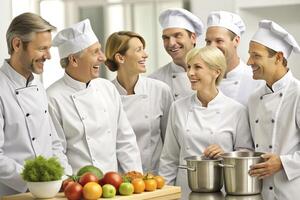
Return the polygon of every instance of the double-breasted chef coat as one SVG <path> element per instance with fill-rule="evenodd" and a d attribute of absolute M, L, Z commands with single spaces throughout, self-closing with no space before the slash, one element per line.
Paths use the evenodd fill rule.
<path fill-rule="evenodd" d="M 86 165 L 93 165 L 100 168 L 103 172 L 123 170 L 125 172 L 133 170 L 142 172 L 142 167 L 139 148 L 138 148 L 135 135 L 124 112 L 120 96 L 114 85 L 110 81 L 100 78 L 91 80 L 89 84 L 83 83 L 75 80 L 65 73 L 63 77 L 48 88 L 47 92 L 49 99 L 49 110 L 53 120 L 56 129 L 66 151 L 67 156 L 74 172 L 76 172 L 82 167 Z"/>
<path fill-rule="evenodd" d="M 169 87 L 163 82 L 145 77 L 139 76 L 138 80 L 134 88 L 134 95 L 127 95 L 127 91 L 120 85 L 116 78 L 112 81 L 121 95 L 123 106 L 129 121 L 136 135 L 137 141 L 141 154 L 142 163 L 144 172 L 151 172 L 158 174 L 159 159 L 160 157 L 167 124 L 169 110 L 170 106 L 173 101 L 173 98 Z"/>
<path fill-rule="evenodd" d="M 5 60 L 3 65 L 0 69 L 0 144 L 0 196 L 14 194 L 27 191 L 26 182 L 22 180 L 20 174 L 26 159 L 32 159 L 37 156 L 41 155 L 45 157 L 50 157 L 54 156 L 58 157 L 67 174 L 72 174 L 71 167 L 68 165 L 66 156 L 63 153 L 63 149 L 53 125 L 48 112 L 48 105 L 46 93 L 41 83 L 32 76 L 28 81 L 8 64 Z"/>
<path fill-rule="evenodd" d="M 165 82 L 171 89 L 172 94 L 174 99 L 175 100 L 188 96 L 194 93 L 196 93 L 191 89 L 191 85 L 186 72 L 183 67 L 177 65 L 173 62 L 171 62 L 166 65 L 160 68 L 149 76 L 151 78 L 159 80 Z"/>
<path fill-rule="evenodd" d="M 240 62 L 238 66 L 229 72 L 227 74 L 225 78 L 220 82 L 219 89 L 227 96 L 237 101 L 246 106 L 250 95 L 262 85 L 266 82 L 259 80 L 255 80 L 252 78 L 253 76 L 252 70 L 250 66 L 246 65 L 241 59 Z"/>
<path fill-rule="evenodd" d="M 253 149 L 253 144 L 251 136 L 246 107 L 230 98 L 226 96 L 220 91 L 214 99 L 210 101 L 207 107 L 203 107 L 196 94 L 178 100 L 173 103 L 170 109 L 168 122 L 165 141 L 160 161 L 159 174 L 165 177 L 167 183 L 172 185 L 174 184 L 182 187 L 183 196 L 186 196 L 190 191 L 187 180 L 187 170 L 178 168 L 179 165 L 186 165 L 184 158 L 191 156 L 200 156 L 206 148 L 212 144 L 218 144 L 226 152 L 235 150 L 240 148 Z"/>
<path fill-rule="evenodd" d="M 250 96 L 248 105 L 250 125 L 256 151 L 265 152 L 271 152 L 279 155 L 283 166 L 283 169 L 268 178 L 263 179 L 263 189 L 262 194 L 264 200 L 292 200 L 299 199 L 300 195 L 300 82 L 294 78 L 290 70 L 286 75 L 272 85 L 272 91 L 266 84 L 252 95 Z"/>

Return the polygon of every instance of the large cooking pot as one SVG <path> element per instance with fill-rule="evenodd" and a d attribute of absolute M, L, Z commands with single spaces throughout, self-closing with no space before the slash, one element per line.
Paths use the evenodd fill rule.
<path fill-rule="evenodd" d="M 203 156 L 190 156 L 192 157 L 187 157 L 183 160 L 185 160 L 187 164 L 186 166 L 179 166 L 179 168 L 186 169 L 187 169 L 188 181 L 189 188 L 194 192 L 213 192 L 220 191 L 223 185 L 223 169 L 218 165 L 222 163 L 220 159 L 210 159 L 206 158 Z"/>
<path fill-rule="evenodd" d="M 219 191 L 219 192 L 202 193 L 191 192 L 189 195 L 189 196 L 188 200 L 224 200 L 224 195 L 223 193 Z"/>
<path fill-rule="evenodd" d="M 256 177 L 252 177 L 248 174 L 250 166 L 258 163 L 263 162 L 263 158 L 260 156 L 265 153 L 257 152 L 249 152 L 235 151 L 237 152 L 232 152 L 221 154 L 221 156 L 223 159 L 223 164 L 219 165 L 223 167 L 224 175 L 224 180 L 225 190 L 227 194 L 236 195 L 248 195 L 257 194 L 261 193 L 262 187 L 262 180 Z"/>

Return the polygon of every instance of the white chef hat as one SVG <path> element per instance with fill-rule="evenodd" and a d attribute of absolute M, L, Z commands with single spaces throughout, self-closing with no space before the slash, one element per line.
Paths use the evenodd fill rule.
<path fill-rule="evenodd" d="M 82 21 L 69 27 L 64 29 L 57 33 L 52 42 L 52 46 L 58 47 L 59 53 L 60 58 L 64 58 L 69 56 L 71 54 L 76 53 L 88 47 L 97 42 L 98 42 L 98 39 L 94 32 L 93 32 L 89 19 L 86 19 Z"/>
<path fill-rule="evenodd" d="M 280 26 L 274 22 L 269 20 L 261 20 L 259 23 L 259 27 L 257 31 L 254 35 L 251 40 L 255 42 L 259 43 L 275 51 L 279 52 L 283 52 L 284 58 L 288 58 L 293 50 L 296 53 L 300 53 L 300 48 L 293 36 Z"/>
<path fill-rule="evenodd" d="M 240 16 L 234 13 L 229 12 L 225 11 L 213 11 L 208 15 L 207 22 L 207 27 L 217 26 L 219 27 L 223 27 L 231 31 L 237 35 L 240 36 L 244 33 L 246 28 L 244 23 Z"/>
<path fill-rule="evenodd" d="M 160 24 L 163 29 L 172 28 L 182 28 L 190 31 L 191 32 L 195 33 L 197 37 L 201 35 L 203 31 L 203 24 L 201 20 L 197 16 L 186 10 L 181 8 L 171 8 L 166 10 L 165 10 L 160 14 L 159 19 Z"/>

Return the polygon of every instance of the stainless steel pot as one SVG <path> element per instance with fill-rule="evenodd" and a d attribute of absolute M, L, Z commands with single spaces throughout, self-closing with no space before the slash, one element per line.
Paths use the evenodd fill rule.
<path fill-rule="evenodd" d="M 186 166 L 179 166 L 179 168 L 186 169 L 187 169 L 188 183 L 190 189 L 194 192 L 213 192 L 220 191 L 223 185 L 223 171 L 221 167 L 218 166 L 222 163 L 220 159 L 208 159 L 204 157 L 194 156 L 190 156 L 192 157 L 187 157 L 183 160 L 186 160 L 187 164 Z"/>
<path fill-rule="evenodd" d="M 220 156 L 223 158 L 223 164 L 219 164 L 224 168 L 224 180 L 225 190 L 227 194 L 236 195 L 248 195 L 257 194 L 261 193 L 262 187 L 262 180 L 260 180 L 256 177 L 251 177 L 248 173 L 251 165 L 259 163 L 263 161 L 261 155 L 265 153 L 257 152 L 245 152 L 237 151 L 235 152 L 225 153 Z"/>
<path fill-rule="evenodd" d="M 215 192 L 205 193 L 201 193 L 191 192 L 189 195 L 189 199 L 187 200 L 224 200 L 225 198 L 222 192 Z"/>

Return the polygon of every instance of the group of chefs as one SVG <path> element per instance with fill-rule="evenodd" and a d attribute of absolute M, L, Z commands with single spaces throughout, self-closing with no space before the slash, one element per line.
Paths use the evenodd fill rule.
<path fill-rule="evenodd" d="M 182 171 L 177 167 L 185 163 L 185 157 L 203 154 L 211 158 L 217 158 L 223 153 L 237 150 L 266 152 L 263 156 L 264 162 L 251 166 L 248 174 L 263 179 L 263 188 L 262 195 L 265 200 L 283 199 L 296 199 L 300 194 L 300 106 L 300 84 L 289 69 L 287 60 L 292 52 L 300 53 L 300 48 L 294 37 L 278 24 L 270 20 L 261 20 L 249 43 L 247 66 L 240 58 L 237 51 L 242 35 L 245 31 L 245 24 L 238 14 L 225 11 L 215 11 L 208 14 L 205 37 L 206 46 L 200 48 L 196 46 L 197 38 L 204 33 L 204 25 L 198 17 L 185 9 L 173 8 L 162 11 L 159 17 L 164 48 L 173 60 L 147 77 L 140 75 L 146 72 L 146 42 L 142 36 L 133 31 L 121 31 L 110 34 L 104 48 L 93 31 L 88 19 L 82 21 L 58 32 L 52 41 L 52 33 L 56 28 L 38 15 L 31 13 L 24 13 L 14 18 L 7 31 L 6 38 L 10 58 L 5 59 L 0 71 L 0 196 L 19 193 L 27 191 L 26 182 L 22 180 L 21 174 L 25 160 L 41 155 L 47 157 L 57 157 L 65 169 L 65 174 L 76 173 L 79 168 L 85 165 L 93 165 L 99 167 L 103 172 L 112 171 L 126 172 L 130 171 L 151 172 L 164 176 L 168 184 L 180 185 L 185 192 L 188 188 L 186 171 Z M 49 49 L 53 46 L 58 48 L 61 66 L 65 71 L 64 75 L 46 90 L 33 74 L 42 74 L 45 60 L 52 58 Z M 103 62 L 110 70 L 116 72 L 116 78 L 111 81 L 99 77 L 99 69 Z"/>

